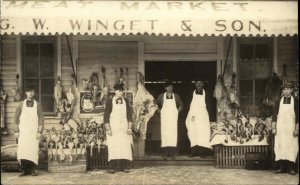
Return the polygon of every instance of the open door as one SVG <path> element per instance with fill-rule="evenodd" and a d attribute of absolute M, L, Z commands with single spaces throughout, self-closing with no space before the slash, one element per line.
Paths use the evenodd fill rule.
<path fill-rule="evenodd" d="M 196 80 L 202 80 L 205 84 L 204 88 L 209 99 L 211 104 L 209 112 L 210 121 L 212 122 L 216 121 L 216 101 L 213 97 L 214 85 L 215 87 L 217 76 L 217 62 L 209 61 L 210 62 L 201 61 L 197 62 L 179 61 L 145 61 L 145 86 L 154 97 L 157 98 L 159 94 L 164 92 L 164 88 L 163 79 L 169 79 L 176 83 L 174 83 L 174 92 L 178 94 L 181 98 L 184 105 L 183 109 L 179 115 L 178 124 L 178 143 L 177 145 L 180 155 L 187 155 L 190 151 L 190 142 L 187 135 L 187 130 L 185 124 L 185 120 L 190 107 L 187 96 L 194 90 L 194 86 L 193 82 Z M 149 122 L 148 127 L 146 145 L 146 155 L 156 155 L 160 154 L 160 121 L 158 116 L 154 116 Z"/>

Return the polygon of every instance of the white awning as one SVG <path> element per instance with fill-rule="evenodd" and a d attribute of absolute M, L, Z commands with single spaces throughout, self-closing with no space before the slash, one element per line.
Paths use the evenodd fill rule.
<path fill-rule="evenodd" d="M 103 35 L 142 34 L 190 36 L 219 35 L 271 36 L 288 35 L 298 35 L 298 1 L 81 1 L 77 0 L 69 1 L 64 0 L 60 1 L 25 1 L 3 0 L 1 4 L 1 34 L 47 34 L 90 34 Z"/>

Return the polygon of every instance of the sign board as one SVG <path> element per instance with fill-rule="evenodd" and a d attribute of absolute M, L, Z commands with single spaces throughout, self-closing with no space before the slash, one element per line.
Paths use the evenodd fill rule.
<path fill-rule="evenodd" d="M 100 35 L 115 34 L 119 35 L 126 34 L 143 34 L 188 36 L 219 35 L 239 35 L 254 36 L 258 35 L 263 36 L 293 35 L 298 34 L 298 1 L 98 1 L 94 0 L 90 1 L 81 1 L 77 0 L 71 1 L 63 0 L 51 1 L 3 0 L 1 7 L 1 18 L 0 22 L 1 34 L 57 34 L 93 34 Z"/>
<path fill-rule="evenodd" d="M 102 92 L 100 90 L 97 94 L 95 98 L 92 93 L 89 91 L 85 92 L 83 91 L 81 92 L 80 93 L 80 114 L 98 114 L 104 112 L 105 101 L 107 101 L 101 96 L 102 94 Z"/>

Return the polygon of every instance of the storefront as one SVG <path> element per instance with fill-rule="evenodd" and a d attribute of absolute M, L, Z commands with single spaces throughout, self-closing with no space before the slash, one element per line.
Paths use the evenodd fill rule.
<path fill-rule="evenodd" d="M 87 119 L 96 119 L 101 125 L 103 108 L 100 102 L 98 106 L 93 105 L 91 109 L 83 107 L 82 102 L 84 94 L 84 80 L 89 80 L 93 73 L 97 73 L 99 83 L 107 83 L 110 92 L 116 79 L 122 74 L 126 80 L 128 96 L 133 98 L 137 90 L 136 73 L 141 72 L 145 77 L 145 86 L 155 98 L 163 90 L 161 83 L 165 77 L 174 81 L 176 90 L 184 100 L 185 94 L 193 88 L 193 81 L 200 79 L 204 81 L 213 106 L 209 112 L 211 122 L 220 122 L 218 102 L 213 96 L 218 75 L 223 75 L 226 87 L 231 85 L 231 73 L 236 72 L 236 85 L 239 104 L 243 113 L 253 117 L 263 117 L 260 105 L 265 95 L 265 88 L 273 71 L 281 78 L 283 77 L 298 84 L 299 73 L 297 1 L 112 1 L 108 2 L 104 1 L 9 1 L 3 0 L 1 6 L 1 87 L 6 93 L 5 110 L 3 126 L 8 134 L 1 136 L 1 146 L 15 143 L 13 119 L 16 103 L 11 90 L 17 87 L 22 91 L 25 84 L 34 84 L 38 90 L 38 100 L 42 103 L 45 117 L 45 129 L 60 127 L 61 117 L 57 115 L 57 105 L 53 96 L 58 77 L 60 77 L 62 87 L 64 92 L 70 89 L 75 95 L 75 101 L 72 116 L 78 123 Z M 179 147 L 182 155 L 188 154 L 189 145 L 184 122 L 189 105 L 185 105 L 185 108 L 179 119 L 179 138 Z M 146 154 L 151 153 L 155 144 L 159 139 L 159 125 L 149 125 L 147 144 L 151 143 L 152 149 L 147 148 Z M 146 153 L 138 148 L 135 152 L 136 157 L 143 157 Z M 100 85 L 99 92 L 104 87 Z"/>

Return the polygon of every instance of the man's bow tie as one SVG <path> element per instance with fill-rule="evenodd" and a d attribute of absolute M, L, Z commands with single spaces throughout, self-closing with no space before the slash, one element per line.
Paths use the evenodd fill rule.
<path fill-rule="evenodd" d="M 29 107 L 33 107 L 33 100 L 27 100 L 26 102 L 26 106 Z"/>
<path fill-rule="evenodd" d="M 173 95 L 171 94 L 167 94 L 166 98 L 169 99 L 173 99 Z"/>
<path fill-rule="evenodd" d="M 201 95 L 203 95 L 203 90 L 197 91 L 196 89 L 196 94 Z"/>
<path fill-rule="evenodd" d="M 116 98 L 116 104 L 122 104 L 123 102 L 122 98 L 118 98 L 117 100 Z"/>
<path fill-rule="evenodd" d="M 290 104 L 291 102 L 291 97 L 284 97 L 283 104 Z"/>

